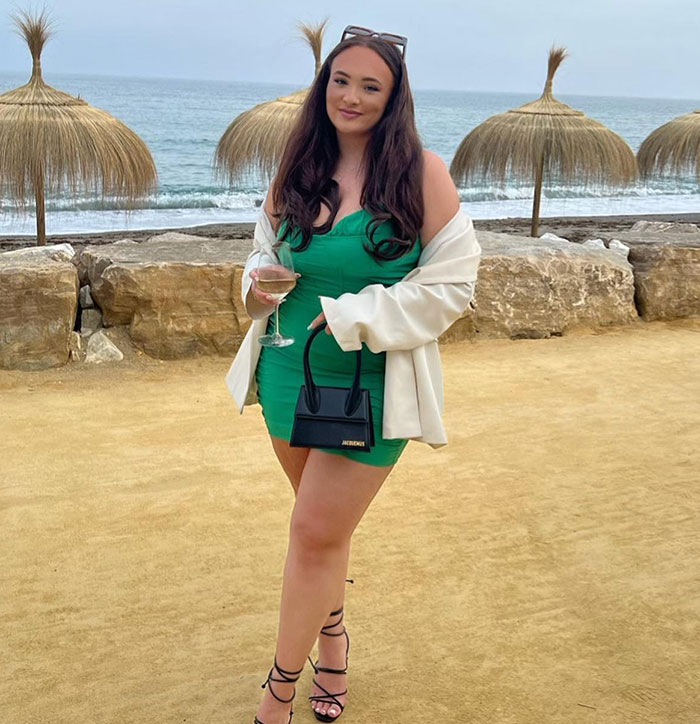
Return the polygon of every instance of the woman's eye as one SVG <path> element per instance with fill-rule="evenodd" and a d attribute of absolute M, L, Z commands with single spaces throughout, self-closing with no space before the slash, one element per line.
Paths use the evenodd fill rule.
<path fill-rule="evenodd" d="M 380 90 L 377 87 L 373 86 L 366 86 L 369 90 L 376 91 Z"/>

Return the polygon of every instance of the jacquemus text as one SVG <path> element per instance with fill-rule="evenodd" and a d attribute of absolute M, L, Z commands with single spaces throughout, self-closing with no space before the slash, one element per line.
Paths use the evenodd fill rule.
<path fill-rule="evenodd" d="M 366 446 L 364 441 L 350 440 L 342 440 L 342 445 L 357 446 L 362 447 Z"/>

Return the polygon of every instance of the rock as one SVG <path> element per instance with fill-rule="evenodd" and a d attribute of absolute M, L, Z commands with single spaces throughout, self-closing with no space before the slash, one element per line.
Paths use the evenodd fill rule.
<path fill-rule="evenodd" d="M 87 346 L 87 351 L 85 359 L 85 363 L 99 363 L 111 361 L 120 361 L 124 358 L 122 352 L 107 337 L 102 331 L 98 331 L 90 336 Z"/>
<path fill-rule="evenodd" d="M 92 298 L 102 311 L 104 326 L 128 325 L 130 336 L 136 346 L 153 357 L 171 359 L 206 354 L 232 355 L 237 349 L 251 322 L 240 299 L 240 292 L 243 267 L 252 246 L 252 240 L 223 240 L 169 233 L 135 245 L 111 245 L 89 246 L 83 249 L 78 258 L 78 267 L 83 269 L 90 282 Z"/>
<path fill-rule="evenodd" d="M 88 336 L 90 335 L 102 327 L 102 315 L 99 309 L 85 309 L 81 315 L 81 334 Z"/>
<path fill-rule="evenodd" d="M 551 232 L 548 232 L 538 237 L 543 240 L 559 241 L 568 242 L 569 240 L 559 236 Z"/>
<path fill-rule="evenodd" d="M 46 255 L 15 256 L 11 253 L 0 255 L 0 369 L 40 370 L 65 364 L 69 360 L 71 338 L 77 312 L 79 284 L 77 271 L 73 264 L 64 260 L 58 262 Z"/>
<path fill-rule="evenodd" d="M 637 222 L 631 227 L 630 232 L 638 233 L 651 234 L 673 233 L 674 234 L 691 234 L 693 235 L 700 234 L 700 227 L 692 223 L 665 221 L 652 221 L 642 220 Z"/>
<path fill-rule="evenodd" d="M 84 356 L 84 349 L 81 335 L 74 331 L 71 334 L 69 345 L 70 351 L 70 359 L 73 361 L 78 362 L 82 360 Z"/>
<path fill-rule="evenodd" d="M 199 243 L 203 241 L 208 241 L 207 237 L 186 234 L 179 232 L 168 232 L 149 237 L 148 242 L 154 242 L 169 243 L 173 242 L 177 243 L 188 242 Z"/>
<path fill-rule="evenodd" d="M 599 239 L 590 239 L 583 242 L 582 246 L 588 246 L 601 248 L 606 249 L 605 244 L 603 240 L 598 238 Z"/>
<path fill-rule="evenodd" d="M 460 326 L 468 328 L 463 336 L 469 337 L 468 327 L 473 327 L 475 336 L 521 338 L 538 338 L 560 335 L 578 328 L 593 329 L 638 322 L 638 316 L 634 304 L 634 281 L 632 267 L 618 254 L 593 246 L 586 246 L 565 241 L 541 239 L 489 232 L 477 232 L 482 254 L 474 300 L 475 309 L 453 325 L 452 335 L 458 335 Z"/>
<path fill-rule="evenodd" d="M 90 309 L 94 308 L 94 303 L 90 291 L 89 285 L 85 285 L 80 288 L 79 301 L 81 309 Z"/>
<path fill-rule="evenodd" d="M 0 258 L 7 259 L 27 259 L 48 258 L 57 261 L 70 262 L 75 255 L 75 251 L 71 245 L 66 243 L 52 245 L 40 246 L 19 249 L 0 253 Z"/>
<path fill-rule="evenodd" d="M 132 245 L 137 244 L 139 243 L 132 239 L 125 238 L 112 243 L 115 245 Z"/>
<path fill-rule="evenodd" d="M 617 239 L 611 239 L 608 247 L 609 249 L 621 254 L 627 260 L 629 256 L 630 247 L 623 243 Z"/>
<path fill-rule="evenodd" d="M 618 237 L 629 249 L 629 262 L 633 265 L 635 280 L 635 300 L 641 316 L 645 321 L 663 320 L 700 316 L 700 233 L 685 228 L 681 230 L 670 229 L 655 233 L 650 230 L 639 232 L 619 232 Z M 684 223 L 684 227 L 694 225 Z"/>

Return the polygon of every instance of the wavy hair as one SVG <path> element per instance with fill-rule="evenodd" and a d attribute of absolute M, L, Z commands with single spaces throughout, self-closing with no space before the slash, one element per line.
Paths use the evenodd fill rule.
<path fill-rule="evenodd" d="M 340 204 L 339 185 L 332 177 L 340 155 L 336 131 L 326 111 L 326 92 L 333 60 L 347 48 L 360 45 L 371 48 L 384 60 L 392 72 L 394 84 L 383 115 L 372 129 L 362 165 L 365 175 L 361 196 L 361 206 L 373 215 L 366 227 L 369 244 L 364 247 L 376 260 L 396 259 L 411 251 L 418 238 L 423 222 L 424 207 L 422 190 L 423 160 L 422 147 L 415 124 L 414 105 L 404 61 L 396 47 L 378 38 L 354 36 L 341 42 L 329 53 L 313 82 L 285 148 L 275 181 L 272 200 L 280 226 L 287 221 L 282 240 L 292 235 L 296 226 L 301 233 L 301 243 L 294 248 L 296 252 L 307 248 L 314 233 L 325 234 L 332 228 Z M 392 221 L 395 235 L 375 243 L 374 234 L 385 221 Z M 321 210 L 321 203 L 328 208 L 330 215 L 327 221 L 317 227 L 313 225 Z"/>

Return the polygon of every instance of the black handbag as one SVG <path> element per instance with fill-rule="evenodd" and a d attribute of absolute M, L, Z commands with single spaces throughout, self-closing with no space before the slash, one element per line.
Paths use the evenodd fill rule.
<path fill-rule="evenodd" d="M 301 386 L 294 415 L 294 421 L 289 446 L 294 447 L 318 447 L 340 449 L 348 449 L 369 452 L 375 441 L 369 391 L 360 388 L 361 350 L 356 350 L 356 368 L 351 388 L 327 386 L 317 386 L 313 380 L 309 362 L 310 347 L 315 336 L 328 326 L 326 322 L 321 322 L 311 333 L 306 342 L 303 359 L 305 384 Z"/>

